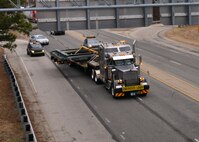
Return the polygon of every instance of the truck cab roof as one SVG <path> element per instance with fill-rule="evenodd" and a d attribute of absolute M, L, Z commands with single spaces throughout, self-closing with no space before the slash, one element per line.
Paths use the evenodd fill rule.
<path fill-rule="evenodd" d="M 105 51 L 106 57 L 121 56 L 131 55 L 133 53 L 133 49 L 132 48 L 129 44 L 123 43 L 118 43 L 116 44 L 111 43 L 107 44 L 104 44 L 103 47 Z"/>

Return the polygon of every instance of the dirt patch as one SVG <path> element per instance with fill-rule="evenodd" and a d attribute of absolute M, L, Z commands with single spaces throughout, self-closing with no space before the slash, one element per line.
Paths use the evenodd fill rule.
<path fill-rule="evenodd" d="M 11 86 L 10 81 L 4 67 L 3 62 L 3 56 L 4 52 L 3 48 L 0 48 L 0 99 L 0 141 L 3 142 L 25 142 L 23 130 L 20 119 L 19 112 L 17 109 L 16 103 L 13 94 Z"/>
<path fill-rule="evenodd" d="M 199 48 L 199 31 L 198 26 L 184 26 L 180 27 L 176 27 L 166 32 L 165 31 L 165 35 L 166 37 L 171 39 L 177 41 L 189 44 L 196 46 L 198 46 Z"/>

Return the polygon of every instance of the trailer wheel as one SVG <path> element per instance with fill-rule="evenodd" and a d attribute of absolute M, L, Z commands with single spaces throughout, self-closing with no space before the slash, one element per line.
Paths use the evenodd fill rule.
<path fill-rule="evenodd" d="M 91 79 L 94 80 L 95 78 L 95 71 L 96 70 L 92 69 L 91 74 Z"/>

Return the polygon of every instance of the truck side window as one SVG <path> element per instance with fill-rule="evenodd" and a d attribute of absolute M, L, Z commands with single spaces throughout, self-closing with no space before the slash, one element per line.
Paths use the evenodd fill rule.
<path fill-rule="evenodd" d="M 114 65 L 114 64 L 113 60 L 108 60 L 107 63 L 107 65 Z"/>
<path fill-rule="evenodd" d="M 86 46 L 87 46 L 87 39 L 85 39 L 83 45 Z"/>

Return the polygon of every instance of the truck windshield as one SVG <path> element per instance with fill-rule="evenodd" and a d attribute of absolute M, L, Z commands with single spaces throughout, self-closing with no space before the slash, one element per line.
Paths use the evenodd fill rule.
<path fill-rule="evenodd" d="M 100 43 L 97 39 L 93 38 L 89 39 L 88 40 L 88 44 L 95 45 L 100 45 Z"/>
<path fill-rule="evenodd" d="M 120 52 L 124 52 L 131 51 L 131 50 L 130 46 L 126 46 L 122 47 L 119 47 L 120 51 Z"/>
<path fill-rule="evenodd" d="M 106 51 L 108 53 L 117 53 L 118 51 L 118 49 L 116 48 L 107 48 Z"/>
<path fill-rule="evenodd" d="M 124 60 L 115 60 L 114 62 L 115 66 L 129 65 L 133 64 L 134 63 L 133 59 L 128 59 Z"/>

